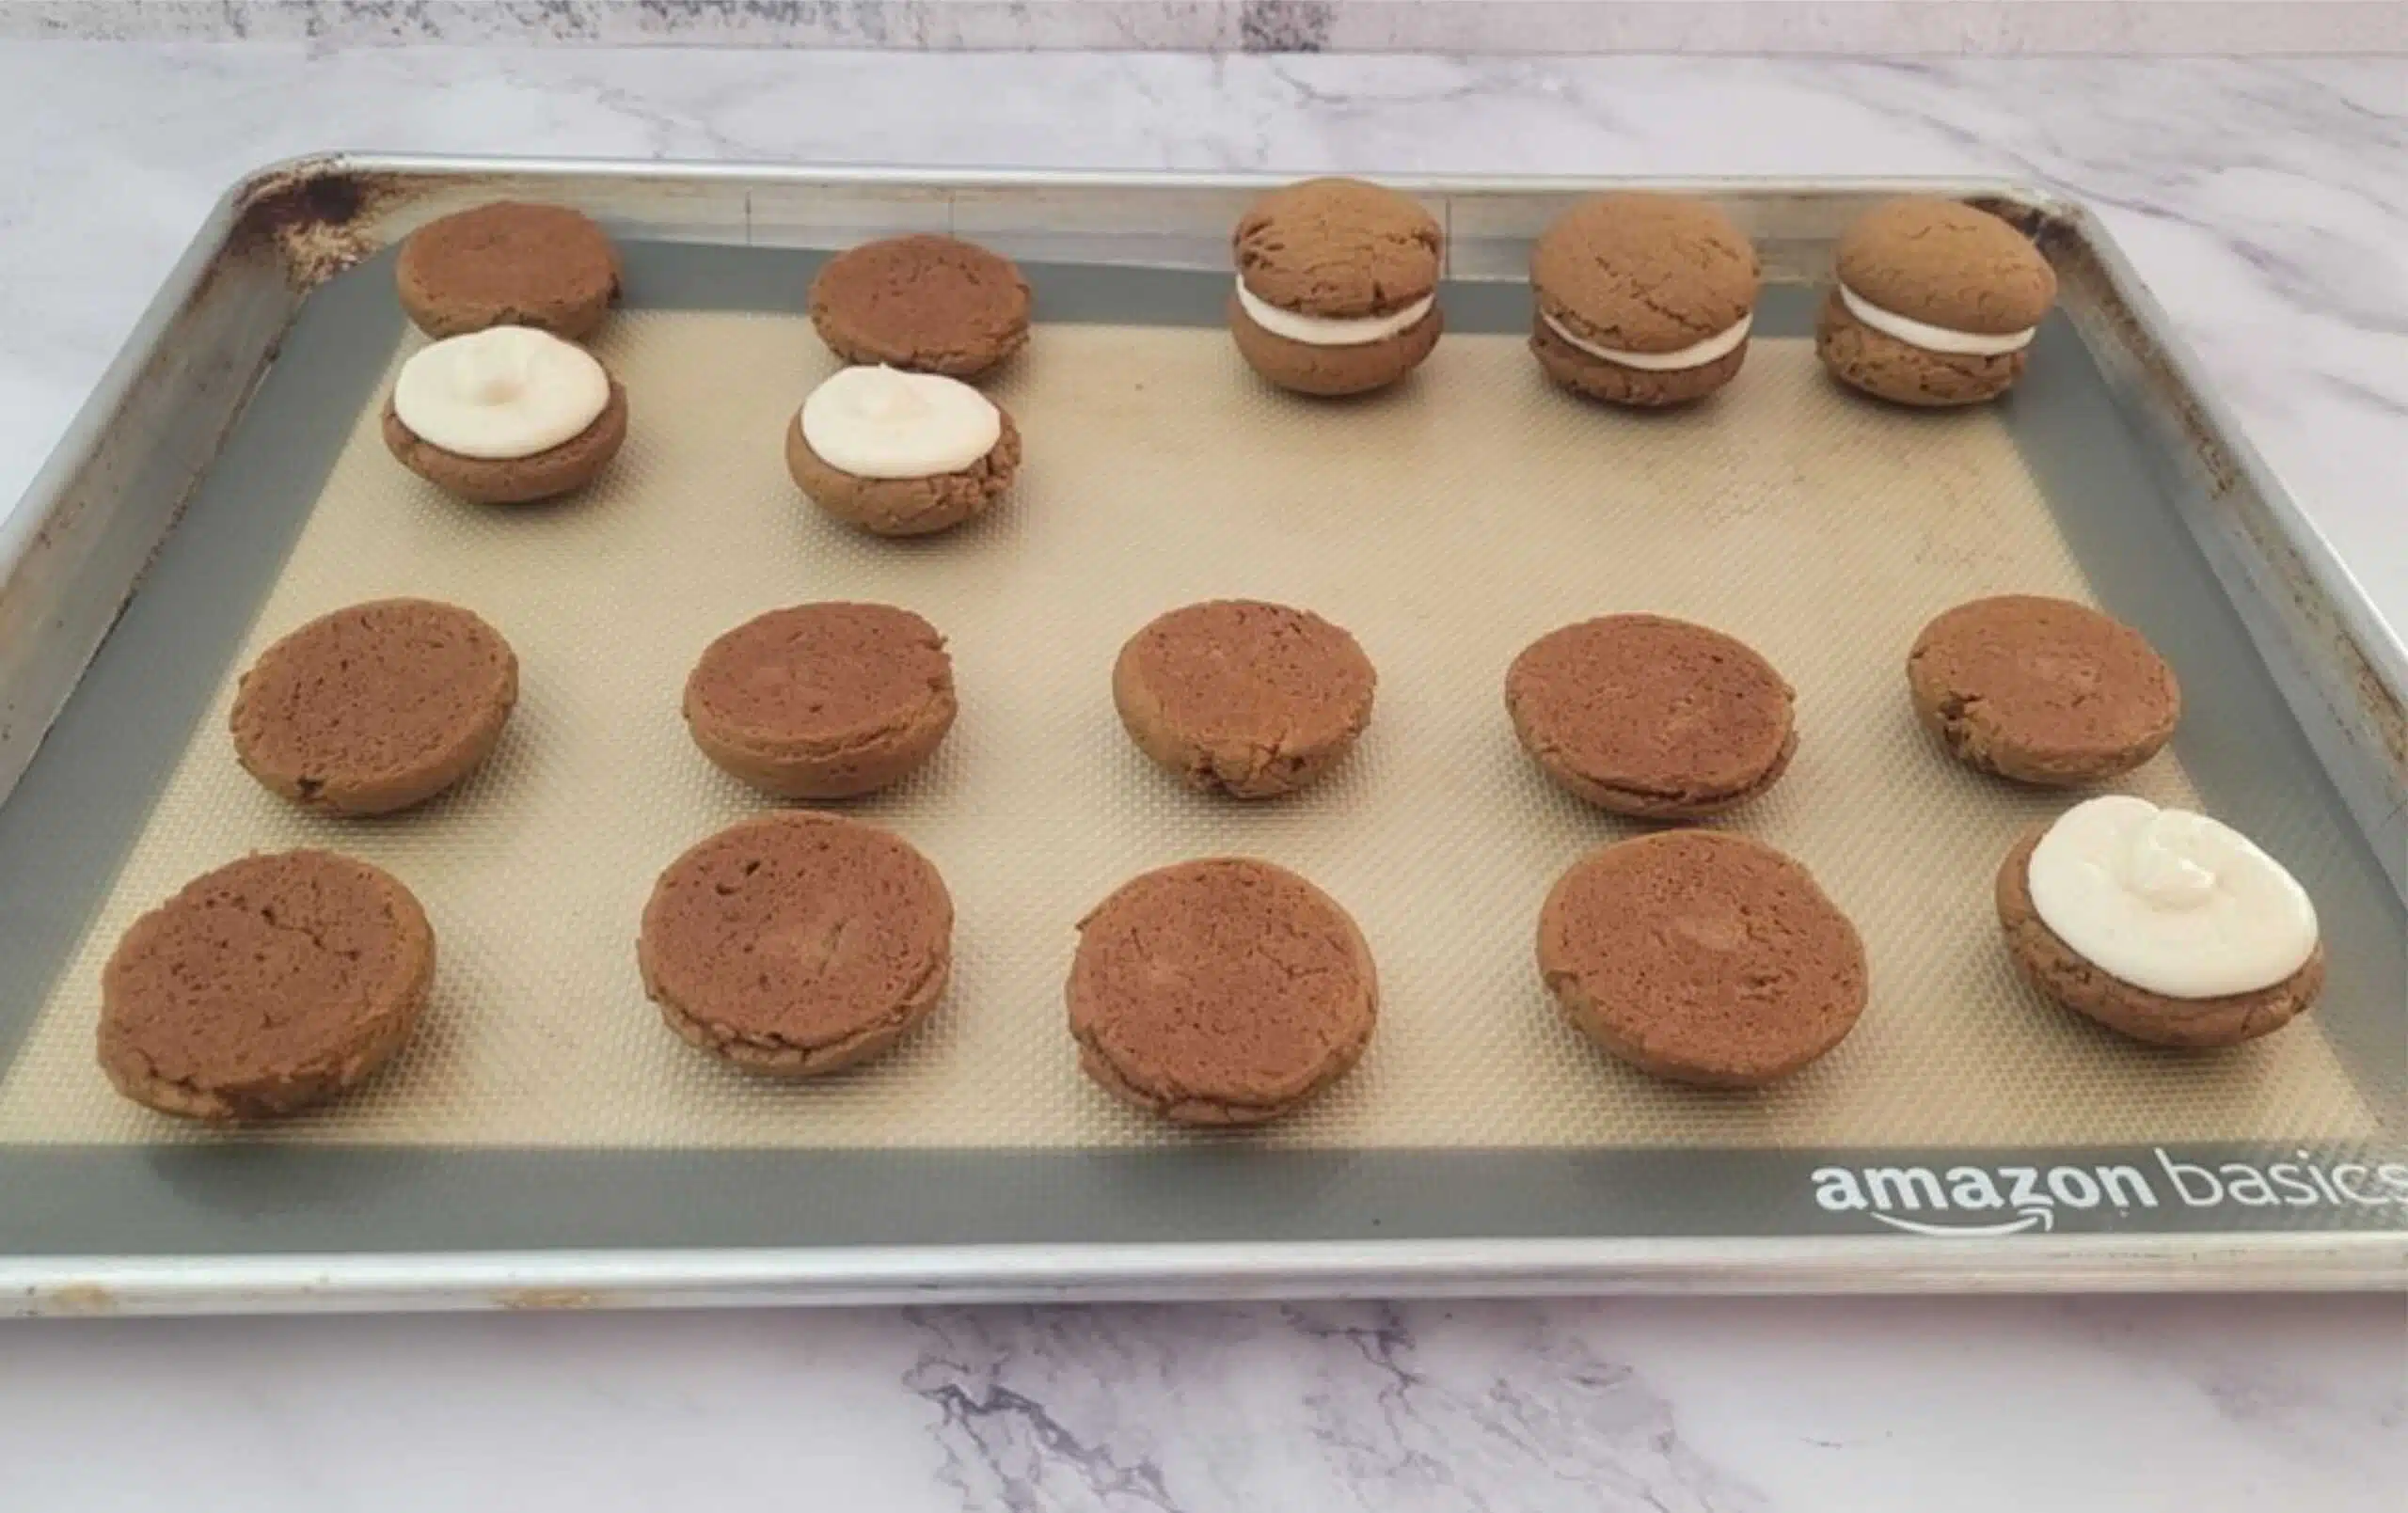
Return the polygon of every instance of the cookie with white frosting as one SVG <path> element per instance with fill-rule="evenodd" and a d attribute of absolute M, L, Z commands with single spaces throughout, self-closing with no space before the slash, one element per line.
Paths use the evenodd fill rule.
<path fill-rule="evenodd" d="M 1530 348 L 1555 382 L 1591 398 L 1635 407 L 1656 408 L 1693 402 L 1726 386 L 1742 368 L 1761 280 L 1757 255 L 1746 235 L 1716 207 L 1701 199 L 1635 191 L 1607 195 L 1581 203 L 1554 221 L 1531 247 L 1530 275 L 1536 304 Z"/>
<path fill-rule="evenodd" d="M 1996 906 L 2012 958 L 2022 976 L 2046 998 L 2131 1037 L 2162 1046 L 2206 1049 L 2235 1045 L 2277 1031 L 2310 1007 L 2324 984 L 2325 959 L 2312 901 L 2289 871 L 2247 838 L 2211 818 L 2123 795 L 2089 800 L 2025 836 L 2008 854 L 1996 878 Z"/>
<path fill-rule="evenodd" d="M 526 503 L 567 494 L 591 482 L 617 454 L 626 438 L 629 409 L 625 389 L 587 350 L 532 327 L 498 326 L 433 342 L 405 360 L 383 412 L 383 434 L 388 449 L 406 468 L 458 497 L 479 503 Z"/>
<path fill-rule="evenodd" d="M 948 529 L 982 513 L 1009 489 L 1022 460 L 1022 438 L 1009 414 L 978 390 L 954 378 L 879 366 L 842 369 L 814 390 L 787 427 L 785 451 L 789 473 L 804 495 L 831 515 L 880 536 L 916 536 Z"/>
<path fill-rule="evenodd" d="M 1816 351 L 1830 373 L 1850 386 L 1893 402 L 1917 407 L 1949 407 L 1987 402 L 2005 392 L 2022 373 L 2036 329 L 2055 301 L 2056 280 L 2051 266 L 2028 239 L 2000 217 L 1957 202 L 1934 198 L 1904 198 L 1881 203 L 1850 226 L 1837 247 L 1835 286 L 1820 310 Z"/>
<path fill-rule="evenodd" d="M 1326 177 L 1282 187 L 1259 197 L 1242 217 L 1231 240 L 1236 280 L 1228 313 L 1240 355 L 1267 382 L 1295 392 L 1329 398 L 1361 394 L 1394 385 L 1431 355 L 1444 327 L 1436 295 L 1442 267 L 1443 233 L 1437 221 L 1413 198 L 1374 183 Z"/>

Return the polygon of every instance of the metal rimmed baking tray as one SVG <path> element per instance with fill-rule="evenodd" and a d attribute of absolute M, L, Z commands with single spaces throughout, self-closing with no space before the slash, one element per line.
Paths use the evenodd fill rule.
<path fill-rule="evenodd" d="M 1747 372 L 1715 402 L 1675 418 L 1617 417 L 1548 390 L 1523 352 L 1527 242 L 1586 181 L 1411 182 L 1449 227 L 1448 339 L 1412 384 L 1368 404 L 1305 405 L 1255 385 L 1218 333 L 1228 226 L 1259 182 L 1229 179 L 890 174 L 332 156 L 262 173 L 227 197 L 0 541 L 0 1296 L 24 1312 L 1641 1289 L 2368 1286 L 2408 1278 L 2408 929 L 2402 901 L 2408 658 L 2198 384 L 2125 263 L 2080 208 L 1998 183 L 1914 184 L 1987 203 L 2033 233 L 2065 289 L 2018 394 L 1976 416 L 1909 416 L 1846 399 L 1819 379 L 1805 338 L 1837 230 L 1893 183 L 1703 183 L 1758 238 L 1770 280 Z M 1775 1093 L 1738 1098 L 1656 1087 L 1592 1053 L 1551 1017 L 1526 957 L 1535 902 L 1562 864 L 1624 831 L 1554 796 L 1515 759 L 1497 700 L 1504 661 L 1530 635 L 1585 614 L 1643 607 L 1718 622 L 1764 648 L 1800 687 L 1801 758 L 1772 798 L 1728 822 L 1799 854 L 1858 921 L 1874 954 L 1875 1003 L 1840 1053 Z M 682 843 L 758 804 L 699 763 L 676 725 L 674 682 L 708 634 L 775 603 L 841 595 L 910 603 L 953 637 L 966 714 L 934 768 L 861 811 L 911 835 L 943 866 L 962 906 L 953 1000 L 895 1059 L 823 1088 L 768 1087 L 697 1063 L 643 1004 L 629 948 L 642 889 Z M 2240 1053 L 2176 1058 L 2124 1045 L 2020 996 L 1985 910 L 2003 843 L 2055 802 L 1976 782 L 1920 744 L 1898 668 L 1914 624 L 1956 599 L 2016 588 L 2091 597 L 2165 647 L 2192 697 L 2176 746 L 2129 786 L 2231 818 L 2291 861 L 2318 897 L 2334 969 L 2315 1016 Z M 436 1008 L 404 1061 L 357 1097 L 276 1131 L 198 1132 L 121 1106 L 89 1061 L 96 967 L 123 923 L 195 870 L 246 851 L 309 842 L 389 865 L 425 898 L 444 945 Z M 1254 1138 L 1185 1138 L 1144 1127 L 1076 1078 L 1057 993 L 1077 909 L 1146 864 L 1235 849 L 1299 865 L 1354 909 L 1383 965 L 1384 1023 L 1364 1067 L 1304 1116 Z M 598 348 L 630 386 L 636 429 L 603 489 L 549 511 L 469 512 L 432 495 L 384 458 L 370 421 L 407 335 L 385 249 L 433 215 L 506 195 L 578 204 L 624 242 L 629 299 Z M 906 546 L 851 538 L 803 508 L 782 475 L 777 432 L 828 361 L 799 312 L 825 249 L 922 228 L 968 235 L 1022 260 L 1038 294 L 1032 352 L 998 384 L 1031 449 L 1010 507 L 951 537 Z M 501 754 L 476 780 L 423 813 L 363 827 L 292 815 L 246 784 L 221 748 L 230 679 L 260 644 L 319 608 L 388 591 L 460 599 L 513 636 L 528 691 Z M 1169 790 L 1118 740 L 1101 682 L 1118 638 L 1162 607 L 1220 591 L 1297 599 L 1351 625 L 1383 668 L 1381 717 L 1344 775 L 1293 803 L 1236 812 Z"/>

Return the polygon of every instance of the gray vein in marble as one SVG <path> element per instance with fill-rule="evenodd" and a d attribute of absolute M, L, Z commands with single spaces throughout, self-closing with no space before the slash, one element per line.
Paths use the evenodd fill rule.
<path fill-rule="evenodd" d="M 1125 48 L 1141 50 L 1347 51 L 1567 54 L 1641 51 L 1812 55 L 1920 53 L 1953 55 L 2218 53 L 2254 55 L 2408 48 L 2408 11 L 2381 0 L 11 0 L 0 8 L 0 37 L 135 40 L 308 41 L 325 45 L 448 43 L 679 44 L 922 49 Z"/>
<path fill-rule="evenodd" d="M 1587 1337 L 1553 1335 L 1526 1305 L 1477 1305 L 1445 1312 L 1373 1302 L 1261 1308 L 925 1311 L 909 1314 L 924 1343 L 903 1383 L 929 1408 L 945 1481 L 969 1506 L 1121 1509 L 1189 1513 L 1277 1505 L 1279 1486 L 1234 1453 L 1275 1435 L 1287 1439 L 1285 1485 L 1320 1489 L 1312 1506 L 1349 1505 L 1392 1513 L 1474 1507 L 1496 1513 L 1572 1506 L 1677 1513 L 1751 1513 L 1769 1506 L 1763 1495 L 1685 1442 L 1671 1403 L 1638 1369 L 1600 1355 Z"/>

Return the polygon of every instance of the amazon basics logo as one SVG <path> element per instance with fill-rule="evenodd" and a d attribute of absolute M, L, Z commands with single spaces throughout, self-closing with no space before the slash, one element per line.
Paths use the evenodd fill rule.
<path fill-rule="evenodd" d="M 1927 1166 L 1820 1167 L 1811 1174 L 1817 1206 L 1829 1213 L 1856 1213 L 1896 1230 L 1929 1236 L 2001 1236 L 2053 1228 L 2061 1213 L 2100 1210 L 2120 1214 L 2175 1206 L 2194 1209 L 2226 1207 L 2408 1207 L 2408 1163 L 2319 1162 L 2302 1150 L 2296 1161 L 2194 1163 L 2155 1147 L 2154 1163 L 2036 1166 Z"/>

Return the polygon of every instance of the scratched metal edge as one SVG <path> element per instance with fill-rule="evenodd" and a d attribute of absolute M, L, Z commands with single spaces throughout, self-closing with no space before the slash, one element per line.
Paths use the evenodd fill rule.
<path fill-rule="evenodd" d="M 541 1311 L 674 1307 L 999 1302 L 1231 1300 L 1343 1296 L 1776 1295 L 2163 1291 L 2395 1291 L 2408 1286 L 2408 1236 L 2392 1233 L 2340 1236 L 2273 1235 L 2244 1244 L 2178 1237 L 2079 1236 L 2014 1243 L 1878 1237 L 1724 1241 L 1564 1240 L 947 1247 L 247 1257 L 197 1265 L 185 1259 L 62 1258 L 38 1263 L 0 1261 L 0 1316 L 493 1310 Z"/>

